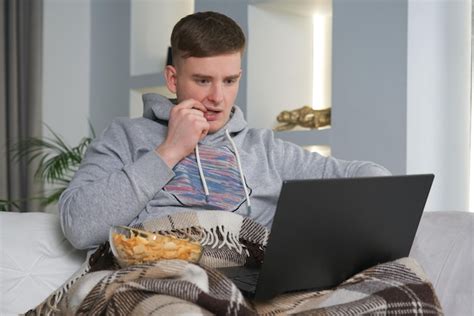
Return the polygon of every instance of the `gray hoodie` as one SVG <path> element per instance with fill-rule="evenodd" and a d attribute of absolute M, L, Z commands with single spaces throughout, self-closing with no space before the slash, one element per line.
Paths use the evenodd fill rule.
<path fill-rule="evenodd" d="M 156 94 L 143 95 L 144 113 L 142 118 L 116 118 L 110 125 L 89 147 L 82 163 L 69 185 L 60 198 L 60 218 L 64 234 L 75 247 L 82 249 L 94 247 L 107 240 L 110 225 L 127 225 L 141 222 L 146 219 L 189 210 L 214 210 L 234 212 L 251 218 L 270 228 L 275 210 L 282 180 L 293 179 L 370 176 L 391 174 L 384 168 L 371 162 L 345 161 L 309 152 L 297 145 L 276 138 L 271 130 L 249 128 L 239 107 L 234 106 L 230 119 L 222 129 L 205 137 L 198 145 L 196 151 L 182 160 L 172 170 L 153 150 L 165 140 L 170 111 L 173 105 L 168 99 Z"/>

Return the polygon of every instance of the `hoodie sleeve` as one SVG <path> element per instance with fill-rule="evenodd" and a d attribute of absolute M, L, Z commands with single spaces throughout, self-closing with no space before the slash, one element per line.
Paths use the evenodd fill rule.
<path fill-rule="evenodd" d="M 310 152 L 296 144 L 272 137 L 273 139 L 270 151 L 283 179 L 329 178 L 356 177 L 379 176 L 384 176 L 392 174 L 387 169 L 380 165 L 369 161 L 349 161 L 323 156 L 317 153 Z"/>
<path fill-rule="evenodd" d="M 153 197 L 175 174 L 154 151 L 147 152 L 135 161 L 132 162 L 130 150 L 125 142 L 128 138 L 119 118 L 113 121 L 100 138 L 93 141 L 89 147 L 79 169 L 75 174 L 67 189 L 61 195 L 59 203 L 60 219 L 63 232 L 72 245 L 79 249 L 91 248 L 100 244 L 108 239 L 109 228 L 113 225 L 128 225 L 139 213 Z"/>

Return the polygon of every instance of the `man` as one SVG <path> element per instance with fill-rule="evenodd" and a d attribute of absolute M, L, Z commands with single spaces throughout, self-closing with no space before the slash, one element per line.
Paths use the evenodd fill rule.
<path fill-rule="evenodd" d="M 174 28 L 171 37 L 174 65 L 166 67 L 165 74 L 168 89 L 177 95 L 176 106 L 164 97 L 154 94 L 145 95 L 143 119 L 117 118 L 89 147 L 83 162 L 60 201 L 60 214 L 63 231 L 73 245 L 81 249 L 94 247 L 107 240 L 110 226 L 139 223 L 146 219 L 189 210 L 210 210 L 234 212 L 251 218 L 270 228 L 283 179 L 347 177 L 390 174 L 385 168 L 369 162 L 344 161 L 309 152 L 294 144 L 275 138 L 271 130 L 249 128 L 239 107 L 234 105 L 241 75 L 241 58 L 244 51 L 245 38 L 241 29 L 231 18 L 215 12 L 202 12 L 190 15 L 180 20 Z"/>

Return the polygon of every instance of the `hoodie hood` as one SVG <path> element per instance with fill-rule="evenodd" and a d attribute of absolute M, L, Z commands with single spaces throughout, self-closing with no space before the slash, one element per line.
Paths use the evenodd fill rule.
<path fill-rule="evenodd" d="M 169 99 L 161 95 L 152 93 L 149 93 L 142 96 L 144 107 L 143 117 L 156 121 L 162 121 L 169 122 L 170 112 L 173 106 L 176 106 Z M 247 127 L 247 123 L 241 110 L 238 106 L 234 105 L 228 122 L 218 131 L 212 134 L 206 135 L 206 140 L 220 138 L 225 135 L 226 128 L 231 134 L 238 133 Z"/>

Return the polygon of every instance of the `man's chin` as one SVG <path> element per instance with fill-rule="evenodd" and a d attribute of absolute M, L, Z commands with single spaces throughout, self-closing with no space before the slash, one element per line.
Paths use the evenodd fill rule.
<path fill-rule="evenodd" d="M 217 132 L 223 128 L 223 125 L 221 124 L 214 124 L 210 122 L 211 123 L 210 126 L 208 133 L 209 134 L 213 134 Z"/>
<path fill-rule="evenodd" d="M 214 130 L 214 129 L 210 129 L 207 134 L 210 135 L 215 133 L 220 129 Z"/>

